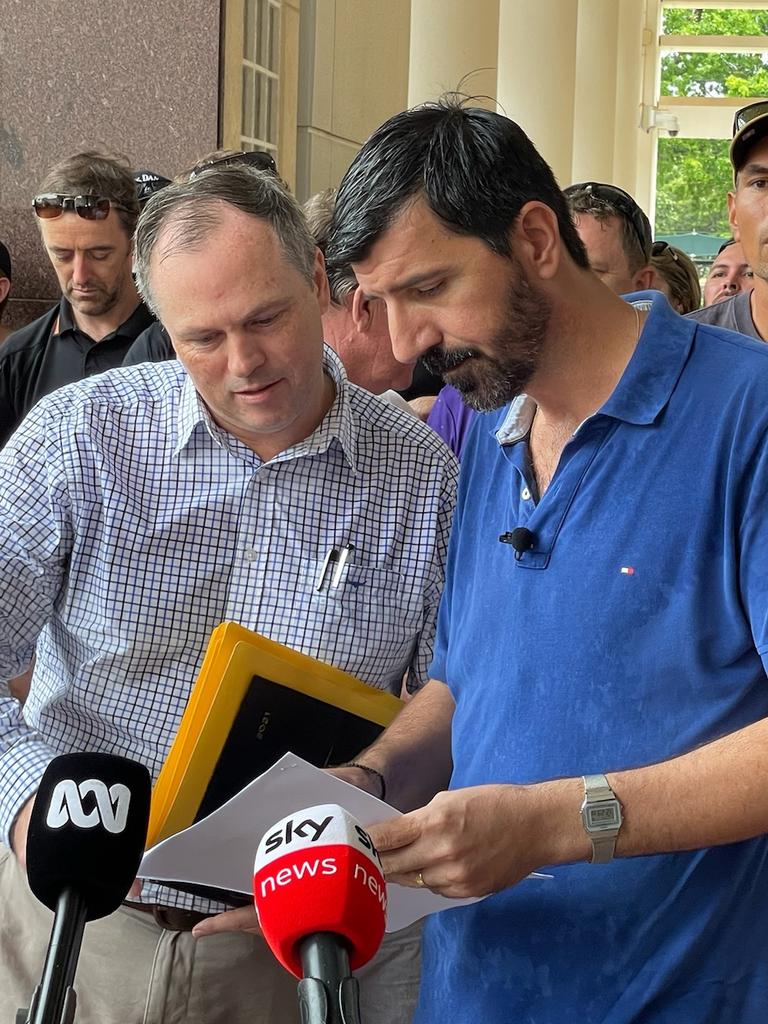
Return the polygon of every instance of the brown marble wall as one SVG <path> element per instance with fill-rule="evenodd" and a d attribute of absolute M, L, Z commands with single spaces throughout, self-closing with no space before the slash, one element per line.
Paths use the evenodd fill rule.
<path fill-rule="evenodd" d="M 0 51 L 0 237 L 10 249 L 14 265 L 12 297 L 5 312 L 3 322 L 17 327 L 49 308 L 59 295 L 56 281 L 40 243 L 29 202 L 48 167 L 62 157 L 89 147 L 107 148 L 127 156 L 134 167 L 150 168 L 170 177 L 218 145 L 220 4 L 214 0 L 131 0 L 118 3 L 97 3 L 87 0 L 3 0 Z"/>

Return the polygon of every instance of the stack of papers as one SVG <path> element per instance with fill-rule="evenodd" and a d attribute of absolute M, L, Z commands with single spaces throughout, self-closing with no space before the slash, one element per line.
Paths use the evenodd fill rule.
<path fill-rule="evenodd" d="M 139 877 L 156 881 L 213 887 L 251 896 L 255 855 L 260 840 L 277 821 L 290 814 L 320 804 L 335 803 L 344 808 L 365 826 L 399 817 L 400 812 L 380 800 L 312 765 L 288 752 L 278 762 L 211 815 L 145 852 L 139 871 Z M 405 887 L 389 883 L 386 931 L 396 931 L 431 913 L 473 903 L 475 899 L 451 899 L 432 893 L 429 889 Z"/>

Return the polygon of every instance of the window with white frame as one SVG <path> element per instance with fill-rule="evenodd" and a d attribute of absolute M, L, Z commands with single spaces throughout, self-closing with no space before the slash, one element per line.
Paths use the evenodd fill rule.
<path fill-rule="evenodd" d="M 244 0 L 243 20 L 242 93 L 240 143 L 243 150 L 267 150 L 276 155 L 279 142 L 280 109 L 279 105 L 281 0 Z"/>

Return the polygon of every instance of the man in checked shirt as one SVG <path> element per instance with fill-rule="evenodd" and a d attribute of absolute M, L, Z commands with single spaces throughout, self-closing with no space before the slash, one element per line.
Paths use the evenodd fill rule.
<path fill-rule="evenodd" d="M 5 692 L 0 699 L 0 905 L 0 1019 L 11 1020 L 38 982 L 51 916 L 29 894 L 23 869 L 27 823 L 40 777 L 51 757 L 71 750 L 99 750 L 136 758 L 157 775 L 172 741 L 211 631 L 221 620 L 233 620 L 353 674 L 372 685 L 398 693 L 404 674 L 410 691 L 426 682 L 458 470 L 452 454 L 426 426 L 347 382 L 341 363 L 322 342 L 321 315 L 329 299 L 323 264 L 297 205 L 276 178 L 244 167 L 214 168 L 187 183 L 171 185 L 148 200 L 136 235 L 136 269 L 141 292 L 170 333 L 179 361 L 120 369 L 68 386 L 39 402 L 0 455 L 0 678 L 13 677 L 38 653 L 30 691 L 23 708 Z M 126 908 L 88 927 L 78 973 L 79 1023 L 296 1021 L 295 981 L 275 962 L 259 935 L 199 923 L 225 908 L 209 901 L 145 883 L 139 898 L 145 909 Z M 418 984 L 418 934 L 402 932 L 389 937 L 371 967 L 361 974 L 363 1017 L 377 1024 L 407 1024 Z M 338 585 L 317 590 L 316 582 L 328 549 L 355 545 Z"/>

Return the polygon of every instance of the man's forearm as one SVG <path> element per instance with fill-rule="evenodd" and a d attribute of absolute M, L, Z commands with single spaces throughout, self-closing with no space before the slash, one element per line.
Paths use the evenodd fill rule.
<path fill-rule="evenodd" d="M 448 785 L 452 766 L 451 757 L 451 725 L 454 709 L 454 703 L 447 685 L 431 679 L 405 706 L 394 721 L 376 742 L 354 759 L 379 771 L 386 780 L 386 801 L 401 810 L 406 811 L 423 805 Z"/>
<path fill-rule="evenodd" d="M 740 841 L 768 831 L 768 719 L 764 719 L 680 757 L 654 766 L 607 775 L 621 802 L 627 805 L 626 821 L 619 836 L 618 851 L 623 856 L 693 849 Z"/>
<path fill-rule="evenodd" d="M 613 772 L 606 769 L 607 778 L 623 807 L 624 821 L 617 841 L 616 856 L 620 857 L 691 850 L 744 840 L 768 831 L 768 718 L 677 758 L 642 768 Z M 550 821 L 561 821 L 562 828 L 553 828 L 548 839 L 543 837 L 542 862 L 556 863 L 582 859 L 588 851 L 579 813 L 583 790 L 580 779 L 568 779 L 544 783 L 533 787 L 547 806 Z"/>

